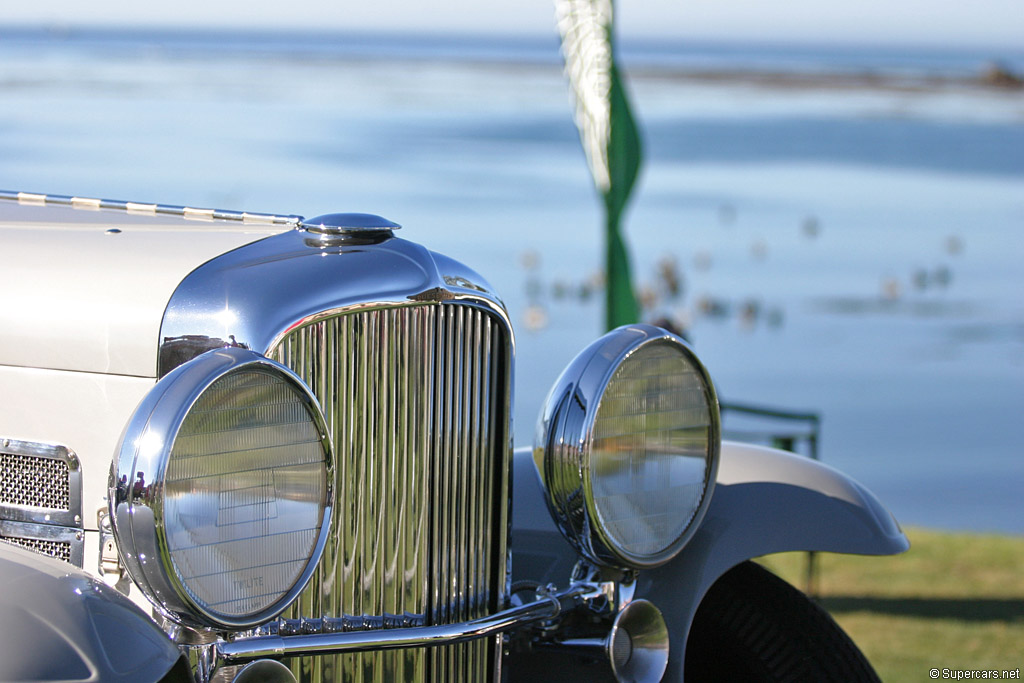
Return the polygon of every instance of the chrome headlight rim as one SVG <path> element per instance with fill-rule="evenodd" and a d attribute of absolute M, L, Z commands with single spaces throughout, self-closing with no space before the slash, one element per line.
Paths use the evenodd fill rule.
<path fill-rule="evenodd" d="M 582 555 L 598 565 L 622 569 L 647 569 L 662 565 L 679 553 L 697 531 L 710 503 L 716 478 L 721 445 L 721 421 L 718 400 L 714 385 L 706 369 L 686 342 L 664 329 L 645 324 L 631 324 L 611 331 L 587 347 L 568 365 L 551 390 L 538 423 L 534 457 L 549 509 L 557 526 Z M 605 391 L 621 365 L 641 349 L 653 344 L 667 343 L 678 349 L 700 379 L 709 414 L 708 447 L 701 499 L 682 533 L 657 553 L 636 554 L 616 543 L 604 527 L 596 503 L 589 468 L 596 423 Z"/>
<path fill-rule="evenodd" d="M 109 498 L 112 527 L 119 554 L 130 576 L 160 613 L 176 622 L 192 628 L 228 631 L 248 629 L 272 619 L 293 602 L 308 582 L 320 561 L 329 536 L 330 520 L 333 513 L 334 455 L 324 416 L 315 397 L 301 379 L 286 366 L 247 349 L 227 347 L 207 352 L 180 366 L 160 380 L 139 405 L 125 429 L 112 464 L 109 485 Z M 284 595 L 265 608 L 240 618 L 206 608 L 191 596 L 174 569 L 167 540 L 167 521 L 164 517 L 164 479 L 176 435 L 200 397 L 217 382 L 229 375 L 243 370 L 264 372 L 282 379 L 300 400 L 314 424 L 324 456 L 325 495 L 319 527 L 313 549 L 297 580 Z"/>

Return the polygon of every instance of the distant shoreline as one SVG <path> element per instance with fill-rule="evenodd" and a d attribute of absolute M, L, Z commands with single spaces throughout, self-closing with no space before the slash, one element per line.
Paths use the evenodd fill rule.
<path fill-rule="evenodd" d="M 671 69 L 641 66 L 630 68 L 626 65 L 626 73 L 631 79 L 658 80 L 704 84 L 735 84 L 774 89 L 847 91 L 854 90 L 878 90 L 913 93 L 946 90 L 972 89 L 1015 94 L 1024 93 L 1024 78 L 1003 67 L 991 65 L 975 76 L 958 76 L 919 74 L 900 75 L 875 71 L 848 72 L 844 71 L 824 71 L 816 72 L 750 69 Z"/>
<path fill-rule="evenodd" d="M 619 65 L 629 79 L 712 85 L 736 85 L 785 90 L 925 92 L 964 90 L 1017 94 L 1024 92 L 1024 51 L 1002 55 L 976 50 L 881 46 L 816 46 L 800 44 L 762 45 L 735 43 L 643 41 L 634 39 L 621 42 Z M 0 50 L 31 46 L 45 49 L 153 56 L 164 54 L 173 57 L 307 60 L 311 62 L 379 62 L 464 65 L 507 69 L 562 69 L 557 36 L 493 36 L 354 32 L 350 33 L 118 27 L 25 26 L 0 24 Z"/>

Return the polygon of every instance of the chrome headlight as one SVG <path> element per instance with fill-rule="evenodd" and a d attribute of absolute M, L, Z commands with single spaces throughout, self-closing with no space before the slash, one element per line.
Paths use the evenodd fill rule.
<path fill-rule="evenodd" d="M 111 517 L 119 552 L 132 578 L 162 612 L 186 625 L 227 629 L 244 629 L 273 617 L 292 601 L 308 580 L 323 551 L 331 512 L 333 464 L 324 418 L 312 395 L 292 371 L 249 350 L 226 348 L 205 353 L 174 370 L 158 382 L 136 410 L 126 429 L 112 467 L 110 487 Z"/>
<path fill-rule="evenodd" d="M 683 546 L 695 530 L 709 502 L 716 473 L 721 440 L 719 408 L 712 382 L 692 351 L 678 337 L 650 325 L 633 325 L 617 328 L 589 346 L 572 361 L 554 385 L 539 421 L 534 454 L 552 513 L 563 534 L 589 559 L 604 566 L 635 568 L 653 567 L 670 560 Z"/>

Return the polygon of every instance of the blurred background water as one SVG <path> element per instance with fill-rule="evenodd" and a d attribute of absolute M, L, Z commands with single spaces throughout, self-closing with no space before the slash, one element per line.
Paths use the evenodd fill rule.
<path fill-rule="evenodd" d="M 905 524 L 1024 533 L 1024 183 L 1024 91 L 992 77 L 1024 72 L 1024 53 L 1008 58 L 993 72 L 984 52 L 643 42 L 624 42 L 621 55 L 645 139 L 646 164 L 625 223 L 636 277 L 651 319 L 663 317 L 684 328 L 726 400 L 822 413 L 821 457 L 871 487 Z M 528 445 L 545 391 L 575 352 L 601 333 L 601 215 L 573 122 L 555 39 L 446 36 L 69 31 L 0 28 L 0 188 L 306 215 L 343 211 L 375 212 L 405 225 L 400 235 L 469 263 L 502 292 L 517 328 L 516 441 Z"/>

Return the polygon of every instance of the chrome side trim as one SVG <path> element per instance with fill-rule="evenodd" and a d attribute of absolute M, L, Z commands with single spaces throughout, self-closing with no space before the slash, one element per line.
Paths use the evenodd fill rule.
<path fill-rule="evenodd" d="M 465 622 L 421 627 L 287 636 L 271 635 L 237 639 L 230 642 L 219 642 L 214 645 L 215 659 L 217 666 L 242 663 L 268 657 L 316 656 L 333 654 L 449 645 L 473 640 L 517 629 L 536 621 L 553 619 L 596 595 L 592 584 L 577 584 L 557 594 L 542 596 L 536 601 L 503 610 L 494 614 Z"/>
<path fill-rule="evenodd" d="M 82 505 L 82 472 L 80 462 L 76 454 L 65 446 L 3 438 L 0 442 L 0 455 L 24 460 L 18 471 L 0 471 L 0 479 L 11 477 L 26 477 L 37 485 L 47 485 L 46 478 L 66 477 L 67 495 L 67 505 L 58 507 L 14 502 L 17 497 L 0 493 L 0 519 L 36 524 L 60 526 L 79 529 L 83 528 Z M 38 459 L 41 466 L 48 468 L 50 462 L 57 470 L 47 475 L 24 471 L 21 467 L 32 468 L 31 461 Z"/>
<path fill-rule="evenodd" d="M 44 555 L 60 559 L 81 568 L 84 563 L 84 532 L 80 529 L 44 524 L 35 524 L 4 520 L 0 520 L 0 540 L 27 548 Z"/>
<path fill-rule="evenodd" d="M 0 190 L 0 200 L 15 201 L 21 204 L 43 206 L 47 205 L 62 206 L 85 210 L 96 210 L 105 209 L 122 211 L 133 214 L 166 215 L 179 217 L 189 220 L 209 221 L 224 220 L 252 224 L 277 225 L 287 225 L 297 228 L 303 217 L 295 215 L 282 215 L 168 205 L 83 197 Z"/>

